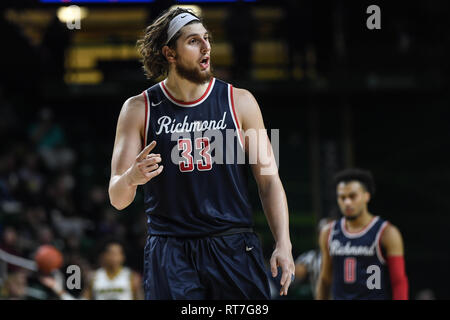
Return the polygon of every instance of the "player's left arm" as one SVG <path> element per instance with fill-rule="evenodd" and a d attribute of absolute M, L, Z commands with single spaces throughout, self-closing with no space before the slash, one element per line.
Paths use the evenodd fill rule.
<path fill-rule="evenodd" d="M 244 144 L 245 150 L 249 157 L 250 162 L 253 158 L 255 163 L 251 163 L 252 172 L 257 183 L 259 194 L 265 214 L 276 244 L 270 261 L 272 276 L 277 277 L 277 267 L 281 267 L 282 270 L 280 295 L 286 295 L 292 280 L 291 276 L 295 274 L 295 266 L 292 255 L 292 246 L 289 233 L 289 224 L 288 207 L 285 192 L 278 174 L 278 169 L 275 160 L 273 150 L 264 125 L 263 118 L 258 103 L 252 94 L 248 90 L 233 88 L 234 103 L 237 114 L 238 120 L 244 133 L 250 130 L 255 130 L 256 136 L 256 142 L 254 142 L 250 139 L 245 139 Z M 256 146 L 251 146 L 250 143 L 256 143 Z"/>
<path fill-rule="evenodd" d="M 144 295 L 142 285 L 142 281 L 141 277 L 138 273 L 133 271 L 131 274 L 131 282 L 133 299 L 136 300 L 142 300 L 144 299 Z"/>
<path fill-rule="evenodd" d="M 381 246 L 385 249 L 387 257 L 387 263 L 389 271 L 392 291 L 392 300 L 408 300 L 408 279 L 405 272 L 404 251 L 403 240 L 400 232 L 397 227 L 391 224 L 388 224 L 383 233 L 381 239 Z"/>
<path fill-rule="evenodd" d="M 87 281 L 87 285 L 84 289 L 81 294 L 81 297 L 86 300 L 94 300 L 93 289 L 94 279 L 94 275 L 91 271 L 88 275 Z"/>

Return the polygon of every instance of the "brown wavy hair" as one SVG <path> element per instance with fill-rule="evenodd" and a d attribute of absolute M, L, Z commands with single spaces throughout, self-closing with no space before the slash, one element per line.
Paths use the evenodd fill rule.
<path fill-rule="evenodd" d="M 142 58 L 143 68 L 148 79 L 152 79 L 157 78 L 162 75 L 167 75 L 169 68 L 169 64 L 161 49 L 166 45 L 167 37 L 167 33 L 170 21 L 179 14 L 184 13 L 188 13 L 193 15 L 199 19 L 201 24 L 203 23 L 200 17 L 194 14 L 192 10 L 180 8 L 178 8 L 171 10 L 170 9 L 165 11 L 150 25 L 146 28 L 144 36 L 137 41 L 138 50 Z M 180 29 L 172 38 L 167 45 L 172 49 L 176 49 L 176 42 L 181 34 Z M 187 24 L 198 23 L 199 21 L 194 20 Z"/>

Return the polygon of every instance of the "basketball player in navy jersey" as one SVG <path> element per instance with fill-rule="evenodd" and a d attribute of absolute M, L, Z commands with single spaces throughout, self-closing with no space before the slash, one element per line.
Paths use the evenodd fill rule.
<path fill-rule="evenodd" d="M 323 229 L 320 235 L 320 245 L 322 256 L 322 266 L 317 287 L 316 298 L 320 300 L 324 299 L 347 300 L 365 299 L 386 300 L 408 300 L 408 281 L 405 271 L 403 242 L 401 234 L 397 227 L 378 216 L 374 215 L 368 211 L 368 203 L 374 194 L 374 183 L 371 172 L 359 169 L 348 169 L 338 173 L 335 178 L 338 205 L 344 217 L 331 223 Z"/>
<path fill-rule="evenodd" d="M 270 290 L 259 239 L 252 229 L 252 215 L 247 186 L 246 165 L 237 161 L 239 152 L 249 154 L 249 140 L 243 140 L 240 134 L 220 148 L 217 143 L 213 155 L 211 147 L 214 141 L 206 132 L 225 137 L 228 129 L 241 133 L 251 129 L 266 130 L 258 104 L 252 94 L 246 90 L 236 88 L 212 76 L 209 35 L 201 21 L 193 12 L 178 8 L 163 13 L 146 29 L 145 36 L 137 42 L 148 78 L 168 77 L 141 93 L 127 100 L 119 115 L 112 159 L 109 192 L 111 204 L 121 211 L 135 199 L 137 185 L 143 185 L 148 228 L 148 237 L 144 252 L 144 286 L 146 299 L 270 299 Z M 272 276 L 276 277 L 281 269 L 281 284 L 280 295 L 286 295 L 295 271 L 289 232 L 288 209 L 285 193 L 276 170 L 271 174 L 263 174 L 265 165 L 276 169 L 275 158 L 266 133 L 263 138 L 257 138 L 256 147 L 266 151 L 269 145 L 269 164 L 259 158 L 250 166 L 257 183 L 262 204 L 275 240 L 274 251 L 270 260 Z M 227 161 L 222 163 L 214 158 L 220 152 Z M 237 153 L 231 152 L 236 147 Z"/>

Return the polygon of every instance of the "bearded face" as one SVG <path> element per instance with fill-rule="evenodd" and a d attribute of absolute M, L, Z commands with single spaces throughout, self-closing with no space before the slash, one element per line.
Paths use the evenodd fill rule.
<path fill-rule="evenodd" d="M 175 69 L 179 76 L 191 82 L 198 84 L 203 84 L 210 81 L 213 76 L 210 65 L 206 70 L 201 70 L 195 65 L 192 66 L 182 61 L 179 57 L 175 65 Z"/>

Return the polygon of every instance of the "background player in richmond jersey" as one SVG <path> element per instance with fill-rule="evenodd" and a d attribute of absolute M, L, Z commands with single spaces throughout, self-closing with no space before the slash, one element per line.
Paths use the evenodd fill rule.
<path fill-rule="evenodd" d="M 316 299 L 327 299 L 331 297 L 337 300 L 370 299 L 385 300 L 383 299 L 408 300 L 408 282 L 405 272 L 403 240 L 398 228 L 378 216 L 375 216 L 368 211 L 368 203 L 374 194 L 374 183 L 372 175 L 369 171 L 357 169 L 349 169 L 338 173 L 335 177 L 338 205 L 343 215 L 341 219 L 333 222 L 323 229 L 320 236 L 320 244 L 322 255 L 322 266 L 317 288 Z"/>
<path fill-rule="evenodd" d="M 126 101 L 119 116 L 113 153 L 109 194 L 112 205 L 119 210 L 126 208 L 134 199 L 137 186 L 143 184 L 145 209 L 148 219 L 148 236 L 144 254 L 144 287 L 146 299 L 270 299 L 270 290 L 259 239 L 252 229 L 253 222 L 247 184 L 247 165 L 238 163 L 238 153 L 249 152 L 249 140 L 242 141 L 241 135 L 225 140 L 230 128 L 233 132 L 252 129 L 264 131 L 254 146 L 262 152 L 255 152 L 258 156 L 269 151 L 269 162 L 259 157 L 251 168 L 257 183 L 262 204 L 276 243 L 270 262 L 273 277 L 277 275 L 279 266 L 282 273 L 280 295 L 286 295 L 295 270 L 289 232 L 288 209 L 285 193 L 277 171 L 274 154 L 267 136 L 259 106 L 252 94 L 246 90 L 236 88 L 212 76 L 209 35 L 200 19 L 190 11 L 178 8 L 163 13 L 147 28 L 143 39 L 138 42 L 147 76 L 153 78 L 168 74 L 166 79 Z M 211 140 L 206 131 L 222 137 L 226 144 L 215 148 L 215 156 L 222 151 L 224 163 L 212 161 L 209 147 Z M 172 152 L 183 155 L 181 159 L 171 159 Z M 264 174 L 264 168 L 273 169 L 270 174 Z"/>

